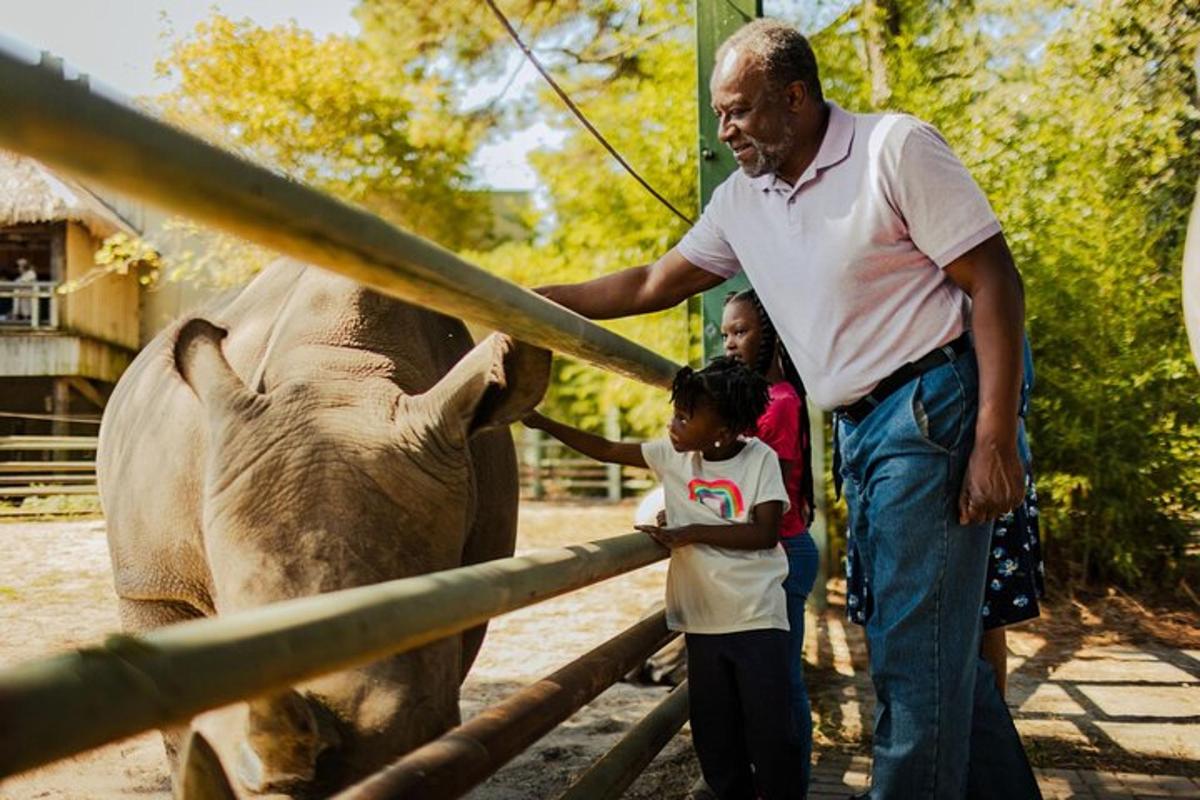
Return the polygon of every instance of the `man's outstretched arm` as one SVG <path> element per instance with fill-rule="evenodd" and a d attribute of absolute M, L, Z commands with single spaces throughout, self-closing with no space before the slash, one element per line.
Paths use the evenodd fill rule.
<path fill-rule="evenodd" d="M 533 290 L 545 297 L 590 319 L 607 319 L 639 315 L 669 308 L 700 292 L 714 287 L 725 281 L 723 277 L 693 265 L 674 248 L 652 264 L 628 269 L 583 283 L 542 286 Z"/>

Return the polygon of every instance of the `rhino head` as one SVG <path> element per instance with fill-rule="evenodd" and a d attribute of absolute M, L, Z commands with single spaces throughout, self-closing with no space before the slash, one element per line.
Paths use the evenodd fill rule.
<path fill-rule="evenodd" d="M 385 376 L 364 377 L 353 369 L 281 381 L 268 392 L 253 391 L 232 369 L 221 348 L 226 331 L 199 318 L 182 326 L 174 350 L 176 369 L 198 397 L 206 418 L 203 520 L 204 543 L 217 613 L 228 613 L 295 598 L 458 566 L 474 513 L 476 469 L 514 469 L 511 445 L 505 463 L 473 464 L 479 432 L 516 421 L 539 402 L 548 382 L 550 354 L 498 334 L 483 340 L 426 393 L 407 394 Z M 319 794 L 375 771 L 398 755 L 436 736 L 459 721 L 458 694 L 463 657 L 460 637 L 452 637 L 413 651 L 250 702 L 238 729 L 222 744 L 236 751 L 237 781 L 250 793 Z"/>

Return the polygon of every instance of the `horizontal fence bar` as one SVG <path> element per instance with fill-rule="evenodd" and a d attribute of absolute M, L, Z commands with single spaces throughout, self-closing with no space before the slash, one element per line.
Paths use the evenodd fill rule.
<path fill-rule="evenodd" d="M 22 487 L 0 487 L 0 499 L 53 496 L 64 495 L 98 495 L 98 487 L 92 483 L 91 485 L 45 485 Z"/>
<path fill-rule="evenodd" d="M 557 800 L 617 800 L 675 735 L 687 720 L 689 711 L 689 688 L 686 680 L 677 687 L 610 750 L 582 775 L 560 796 Z"/>
<path fill-rule="evenodd" d="M 450 732 L 408 754 L 383 771 L 336 796 L 336 800 L 445 800 L 460 797 L 576 712 L 678 634 L 667 629 L 662 611 L 640 622 L 557 671 L 490 708 Z"/>
<path fill-rule="evenodd" d="M 41 450 L 96 451 L 98 444 L 98 437 L 46 436 L 0 436 L 0 451 L 34 451 Z"/>
<path fill-rule="evenodd" d="M 31 461 L 0 462 L 0 475 L 22 472 L 55 473 L 73 472 L 78 473 L 94 473 L 96 466 L 94 461 Z"/>
<path fill-rule="evenodd" d="M 203 711 L 417 647 L 475 626 L 485 620 L 664 559 L 668 553 L 641 532 L 632 534 L 383 583 L 284 602 L 244 612 L 170 626 L 138 636 L 114 635 L 100 646 L 26 663 L 0 673 L 0 778 L 146 730 L 184 721 Z"/>
<path fill-rule="evenodd" d="M 0 44 L 0 145 L 36 158 L 63 171 L 223 229 L 280 252 L 329 269 L 398 298 L 508 333 L 525 341 L 577 357 L 653 385 L 668 387 L 678 365 L 529 291 L 470 264 L 445 249 L 370 214 L 240 158 L 106 96 L 90 91 L 85 82 L 64 79 L 60 69 L 32 63 Z"/>

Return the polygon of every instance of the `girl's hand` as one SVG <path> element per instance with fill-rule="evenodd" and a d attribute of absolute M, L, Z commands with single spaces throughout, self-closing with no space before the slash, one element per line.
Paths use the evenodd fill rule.
<path fill-rule="evenodd" d="M 543 424 L 546 418 L 537 411 L 531 411 L 523 417 L 521 421 L 524 426 L 531 429 L 543 429 Z"/>
<path fill-rule="evenodd" d="M 667 518 L 665 509 L 661 509 L 657 512 L 656 519 L 656 523 L 658 527 L 663 528 L 667 527 Z"/>
<path fill-rule="evenodd" d="M 666 528 L 656 525 L 636 525 L 635 529 L 648 534 L 661 545 L 669 549 L 673 549 L 690 544 L 686 528 Z"/>

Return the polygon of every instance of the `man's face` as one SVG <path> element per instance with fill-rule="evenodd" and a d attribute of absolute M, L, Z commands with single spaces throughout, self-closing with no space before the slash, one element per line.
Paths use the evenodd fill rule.
<path fill-rule="evenodd" d="M 787 120 L 787 97 L 785 93 L 771 88 L 762 68 L 751 58 L 744 56 L 734 47 L 724 52 L 716 66 L 710 87 L 713 111 L 718 116 L 720 140 L 730 147 L 741 169 L 751 178 L 777 172 L 795 146 L 795 135 Z"/>

